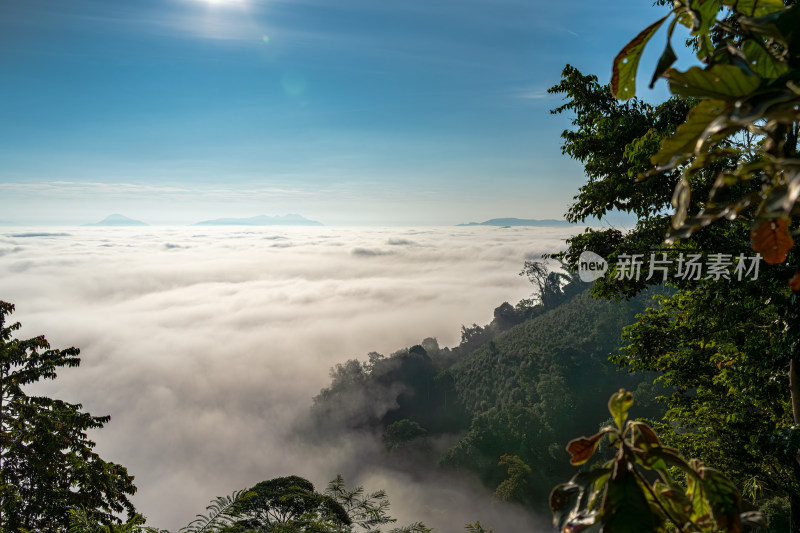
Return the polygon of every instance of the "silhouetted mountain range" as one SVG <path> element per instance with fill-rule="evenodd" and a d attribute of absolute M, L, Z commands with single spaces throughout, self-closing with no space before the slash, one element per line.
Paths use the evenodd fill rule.
<path fill-rule="evenodd" d="M 84 224 L 84 226 L 147 226 L 148 224 L 138 220 L 132 219 L 120 214 L 112 214 L 102 220 L 94 223 Z"/>

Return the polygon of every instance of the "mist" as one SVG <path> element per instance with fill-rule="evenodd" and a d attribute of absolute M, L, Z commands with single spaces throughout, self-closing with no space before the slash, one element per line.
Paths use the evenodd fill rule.
<path fill-rule="evenodd" d="M 386 488 L 399 525 L 420 520 L 440 533 L 463 531 L 464 523 L 478 520 L 499 532 L 538 528 L 536 519 L 519 509 L 492 507 L 489 494 L 472 480 L 439 471 L 418 472 L 401 462 L 387 466 L 376 459 L 382 454 L 380 439 L 371 434 L 350 434 L 335 442 L 307 442 L 298 437 L 297 426 L 307 419 L 313 396 L 328 384 L 331 366 L 375 351 L 385 354 L 435 336 L 441 346 L 454 346 L 460 339 L 460 325 L 490 323 L 495 306 L 529 296 L 533 287 L 518 274 L 524 260 L 560 250 L 574 228 L 178 228 L 59 228 L 57 232 L 46 228 L 0 229 L 0 298 L 17 306 L 11 320 L 22 322 L 21 339 L 44 334 L 54 348 L 80 347 L 81 368 L 62 370 L 56 380 L 35 385 L 35 392 L 78 403 L 95 416 L 111 414 L 111 423 L 92 435 L 102 458 L 126 465 L 139 490 L 132 500 L 151 526 L 175 530 L 187 524 L 214 498 L 277 476 L 294 474 L 310 479 L 320 490 L 340 472 L 349 486 L 362 485 L 369 491 Z"/>

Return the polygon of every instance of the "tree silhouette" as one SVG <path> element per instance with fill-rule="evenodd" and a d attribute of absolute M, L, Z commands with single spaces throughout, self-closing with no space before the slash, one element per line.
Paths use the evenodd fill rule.
<path fill-rule="evenodd" d="M 95 417 L 81 411 L 81 405 L 44 397 L 30 396 L 24 391 L 25 386 L 43 379 L 55 379 L 58 367 L 77 367 L 80 363 L 78 348 L 52 349 L 43 335 L 22 341 L 11 336 L 20 327 L 19 323 L 7 323 L 6 317 L 14 311 L 14 305 L 0 301 L 0 530 L 17 531 L 22 528 L 40 531 L 50 531 L 68 528 L 70 521 L 69 509 L 83 507 L 92 519 L 105 523 L 119 522 L 115 514 L 125 511 L 132 517 L 136 511 L 127 496 L 135 492 L 133 479 L 121 465 L 104 461 L 92 450 L 95 443 L 88 439 L 86 431 L 103 427 L 110 417 Z"/>

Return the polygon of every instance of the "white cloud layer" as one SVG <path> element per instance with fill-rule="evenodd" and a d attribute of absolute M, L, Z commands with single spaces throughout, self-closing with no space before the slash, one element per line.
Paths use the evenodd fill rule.
<path fill-rule="evenodd" d="M 364 359 L 369 351 L 390 352 L 436 336 L 442 346 L 458 343 L 461 324 L 489 323 L 494 308 L 505 300 L 513 303 L 530 294 L 531 286 L 517 275 L 524 259 L 559 250 L 573 229 L 535 228 L 157 228 L 0 229 L 0 298 L 17 305 L 12 318 L 22 322 L 21 337 L 45 334 L 54 347 L 78 346 L 82 351 L 82 367 L 62 371 L 57 380 L 37 387 L 43 393 L 81 404 L 94 415 L 110 414 L 113 420 L 95 436 L 101 457 L 124 464 L 137 479 L 136 506 L 154 526 L 176 529 L 188 523 L 213 498 L 279 475 L 301 474 L 321 486 L 342 471 L 348 484 L 363 483 L 369 489 L 386 488 L 400 522 L 424 520 L 441 532 L 462 531 L 463 523 L 479 519 L 501 533 L 530 520 L 522 513 L 504 513 L 515 525 L 503 525 L 496 510 L 475 503 L 489 499 L 464 482 L 432 474 L 425 479 L 357 462 L 373 442 L 353 442 L 351 446 L 309 447 L 292 443 L 293 426 L 308 412 L 312 397 L 328 384 L 328 368 L 351 357 Z"/>

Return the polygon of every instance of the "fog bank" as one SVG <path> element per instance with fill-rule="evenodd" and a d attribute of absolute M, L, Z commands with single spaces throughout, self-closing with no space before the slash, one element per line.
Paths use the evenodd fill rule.
<path fill-rule="evenodd" d="M 367 464 L 378 443 L 371 439 L 354 439 L 343 446 L 307 446 L 294 443 L 292 428 L 308 412 L 312 397 L 328 384 L 328 368 L 349 358 L 364 359 L 370 350 L 386 354 L 435 336 L 442 347 L 458 344 L 461 324 L 488 323 L 496 306 L 528 296 L 533 288 L 518 274 L 524 260 L 561 249 L 565 237 L 580 230 L 565 228 L 149 228 L 0 228 L 0 299 L 16 304 L 15 320 L 22 322 L 21 337 L 44 334 L 54 347 L 78 346 L 82 353 L 82 367 L 60 371 L 57 381 L 38 386 L 35 390 L 80 404 L 94 415 L 110 414 L 113 420 L 94 436 L 101 457 L 127 466 L 139 490 L 132 500 L 151 525 L 176 530 L 191 521 L 213 498 L 276 476 L 294 474 L 307 477 L 321 488 L 340 471 L 349 485 L 362 484 L 369 490 L 387 489 L 394 514 L 403 523 L 421 519 L 441 532 L 463 531 L 463 523 L 479 520 L 500 533 L 514 529 L 491 521 L 488 498 L 468 481 L 436 473 L 422 476 Z M 518 525 L 530 520 L 524 513 L 504 512 Z"/>

